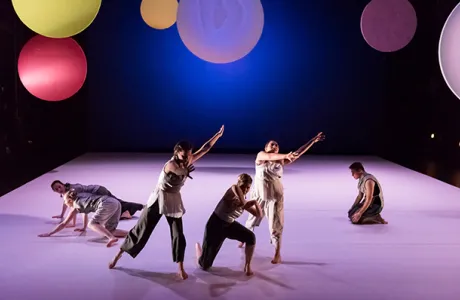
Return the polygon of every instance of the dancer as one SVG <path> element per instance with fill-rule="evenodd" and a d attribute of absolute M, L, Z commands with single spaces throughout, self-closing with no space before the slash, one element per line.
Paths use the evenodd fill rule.
<path fill-rule="evenodd" d="M 230 187 L 217 205 L 206 225 L 203 242 L 203 249 L 198 242 L 196 245 L 196 253 L 199 266 L 204 270 L 208 270 L 212 265 L 221 247 L 226 239 L 237 240 L 246 244 L 245 254 L 246 258 L 245 262 L 244 271 L 247 276 L 253 275 L 251 267 L 251 262 L 255 247 L 256 239 L 254 232 L 246 228 L 235 220 L 242 215 L 244 210 L 246 210 L 257 218 L 262 217 L 262 211 L 256 200 L 245 201 L 245 195 L 249 192 L 252 182 L 252 178 L 247 174 L 242 174 L 238 176 L 238 182 Z"/>
<path fill-rule="evenodd" d="M 388 224 L 381 216 L 384 205 L 383 191 L 377 179 L 372 175 L 366 172 L 361 162 L 356 162 L 351 164 L 349 168 L 351 171 L 353 178 L 358 180 L 358 188 L 359 192 L 351 208 L 348 212 L 348 217 L 353 224 Z"/>
<path fill-rule="evenodd" d="M 188 276 L 183 267 L 183 263 L 186 245 L 186 241 L 183 231 L 182 217 L 185 211 L 180 191 L 185 182 L 187 177 L 191 178 L 190 173 L 194 171 L 194 163 L 206 154 L 223 134 L 224 130 L 224 125 L 218 132 L 197 151 L 192 154 L 192 145 L 184 141 L 178 143 L 174 148 L 174 155 L 165 165 L 160 174 L 156 188 L 151 194 L 148 201 L 147 206 L 143 211 L 137 223 L 130 231 L 124 243 L 117 254 L 109 265 L 109 268 L 114 268 L 124 252 L 128 253 L 131 257 L 135 258 L 142 250 L 145 246 L 157 224 L 164 214 L 170 227 L 172 246 L 172 251 L 173 261 L 177 263 L 179 268 L 178 274 L 181 279 L 186 279 Z"/>
<path fill-rule="evenodd" d="M 324 135 L 321 131 L 312 139 L 293 153 L 285 154 L 279 154 L 279 146 L 277 142 L 273 141 L 269 141 L 265 146 L 264 151 L 259 152 L 256 158 L 256 170 L 254 186 L 250 199 L 258 199 L 259 204 L 263 208 L 264 214 L 268 218 L 270 238 L 271 243 L 275 248 L 275 252 L 274 257 L 271 262 L 275 265 L 281 263 L 281 240 L 284 224 L 284 193 L 282 181 L 283 170 L 284 166 L 295 161 L 312 147 L 317 142 L 324 140 Z M 250 214 L 246 223 L 246 227 L 251 230 L 260 225 L 262 218 L 257 218 Z M 239 247 L 243 247 L 244 243 L 240 243 Z"/>
<path fill-rule="evenodd" d="M 67 192 L 72 189 L 78 193 L 88 193 L 96 195 L 106 195 L 116 199 L 120 202 L 122 208 L 121 209 L 122 213 L 120 219 L 131 219 L 134 214 L 138 211 L 141 211 L 144 207 L 144 205 L 136 203 L 126 202 L 118 198 L 111 193 L 106 187 L 99 185 L 92 185 L 72 184 L 68 183 L 64 184 L 60 180 L 56 180 L 52 182 L 51 187 L 53 191 L 61 195 L 61 197 Z M 62 210 L 60 215 L 53 216 L 53 218 L 57 218 L 62 219 L 67 209 L 67 205 L 63 204 Z M 73 220 L 73 224 L 67 227 L 75 227 L 76 223 L 76 214 Z"/>
<path fill-rule="evenodd" d="M 72 208 L 66 219 L 59 224 L 53 231 L 44 234 L 40 234 L 39 237 L 49 237 L 65 228 L 66 226 L 77 213 L 84 213 L 84 221 L 83 228 L 76 228 L 75 231 L 85 232 L 87 225 L 94 231 L 108 238 L 107 247 L 111 247 L 118 241 L 118 237 L 125 237 L 128 233 L 125 231 L 116 229 L 118 225 L 121 212 L 121 205 L 117 198 L 105 195 L 96 195 L 88 193 L 78 193 L 74 190 L 70 190 L 64 194 L 64 202 L 68 207 Z M 88 224 L 88 213 L 95 213 L 91 219 Z"/>

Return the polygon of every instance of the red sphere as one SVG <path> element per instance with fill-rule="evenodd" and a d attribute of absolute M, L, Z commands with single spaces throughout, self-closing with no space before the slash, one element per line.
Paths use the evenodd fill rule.
<path fill-rule="evenodd" d="M 18 62 L 18 69 L 19 77 L 25 88 L 33 95 L 41 100 L 50 101 L 59 101 L 67 99 L 76 94 L 81 88 L 85 81 L 87 73 L 87 64 L 86 57 L 83 51 L 76 41 L 71 38 L 55 39 L 45 37 L 38 35 L 31 39 L 26 43 L 21 51 Z"/>

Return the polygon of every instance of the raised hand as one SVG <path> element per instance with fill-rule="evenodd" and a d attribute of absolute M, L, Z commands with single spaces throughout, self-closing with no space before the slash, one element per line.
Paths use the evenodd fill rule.
<path fill-rule="evenodd" d="M 223 134 L 224 132 L 224 126 L 223 124 L 217 134 L 220 138 Z"/>
<path fill-rule="evenodd" d="M 325 139 L 325 134 L 324 136 L 323 132 L 321 132 L 317 134 L 313 139 L 314 143 L 318 142 L 326 140 Z"/>
<path fill-rule="evenodd" d="M 292 162 L 294 160 L 298 157 L 298 154 L 293 152 L 291 152 L 286 155 L 286 159 Z"/>

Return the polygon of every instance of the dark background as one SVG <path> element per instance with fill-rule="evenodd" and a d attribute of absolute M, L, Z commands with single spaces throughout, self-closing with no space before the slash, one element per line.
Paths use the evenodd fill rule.
<path fill-rule="evenodd" d="M 83 89 L 69 100 L 51 103 L 36 99 L 25 90 L 17 76 L 17 58 L 22 47 L 34 34 L 17 18 L 10 1 L 1 1 L 0 7 L 0 155 L 3 193 L 87 151 L 128 151 L 169 152 L 177 140 L 188 139 L 198 146 L 214 134 L 223 123 L 226 127 L 225 135 L 213 151 L 251 153 L 260 150 L 268 139 L 276 139 L 285 151 L 292 150 L 304 143 L 319 131 L 326 132 L 328 139 L 310 153 L 327 154 L 367 154 L 380 156 L 459 186 L 452 178 L 460 157 L 460 101 L 451 93 L 442 77 L 438 61 L 438 42 L 444 22 L 458 1 L 449 0 L 435 1 L 411 0 L 419 18 L 416 36 L 407 47 L 395 53 L 381 53 L 369 47 L 361 35 L 360 18 L 363 10 L 369 1 L 319 1 L 297 0 L 264 0 L 265 25 L 262 37 L 255 49 L 244 59 L 228 65 L 213 65 L 194 57 L 181 42 L 176 27 L 161 31 L 151 29 L 142 21 L 139 9 L 140 1 L 119 1 L 115 3 L 104 1 L 96 20 L 86 31 L 74 37 L 84 50 L 88 60 L 88 77 Z M 429 137 L 435 132 L 435 140 Z"/>

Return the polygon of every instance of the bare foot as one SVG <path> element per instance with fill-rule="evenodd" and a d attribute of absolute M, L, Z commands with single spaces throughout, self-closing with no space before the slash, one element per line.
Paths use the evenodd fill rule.
<path fill-rule="evenodd" d="M 253 276 L 254 274 L 254 273 L 251 268 L 250 265 L 245 265 L 244 270 L 246 276 Z"/>
<path fill-rule="evenodd" d="M 111 269 L 115 268 L 116 265 L 118 261 L 122 256 L 123 252 L 121 249 L 114 258 L 109 264 L 109 269 Z"/>
<path fill-rule="evenodd" d="M 188 278 L 188 274 L 184 271 L 186 270 L 181 269 L 183 270 L 179 270 L 178 273 L 178 275 L 180 279 L 185 280 Z"/>
<path fill-rule="evenodd" d="M 200 244 L 198 243 L 196 243 L 195 246 L 196 258 L 196 262 L 199 267 L 199 260 L 202 254 L 202 249 Z"/>
<path fill-rule="evenodd" d="M 132 219 L 132 217 L 129 211 L 124 211 L 120 218 L 121 219 Z"/>
<path fill-rule="evenodd" d="M 242 243 L 239 243 L 238 247 L 241 248 L 245 247 L 244 246 L 244 243 L 240 242 Z"/>
<path fill-rule="evenodd" d="M 281 262 L 281 256 L 278 254 L 276 254 L 272 260 L 271 263 L 274 264 L 280 264 Z"/>
<path fill-rule="evenodd" d="M 118 242 L 118 238 L 114 238 L 116 237 L 109 239 L 109 240 L 106 246 L 108 247 L 108 248 L 113 246 L 114 245 Z"/>
<path fill-rule="evenodd" d="M 388 224 L 388 222 L 382 218 L 380 214 L 379 213 L 378 217 L 377 217 L 381 224 Z"/>

